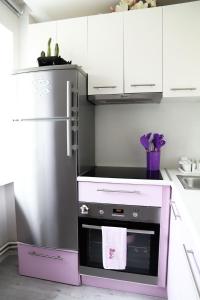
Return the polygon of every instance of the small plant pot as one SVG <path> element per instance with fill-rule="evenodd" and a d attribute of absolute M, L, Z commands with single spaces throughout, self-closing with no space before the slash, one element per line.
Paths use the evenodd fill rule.
<path fill-rule="evenodd" d="M 46 66 L 53 65 L 53 61 L 54 62 L 52 58 L 54 58 L 50 56 L 48 57 L 38 57 L 37 61 L 38 59 L 38 65 L 41 66 Z"/>
<path fill-rule="evenodd" d="M 38 57 L 38 65 L 41 66 L 58 65 L 70 64 L 73 62 L 71 61 L 67 61 L 63 59 L 63 58 L 59 56 L 60 57 L 54 56 L 50 56 L 46 57 Z"/>

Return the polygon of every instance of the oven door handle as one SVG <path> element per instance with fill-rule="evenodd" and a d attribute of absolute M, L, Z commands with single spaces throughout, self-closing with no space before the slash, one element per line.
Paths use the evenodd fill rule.
<path fill-rule="evenodd" d="M 127 229 L 127 233 L 135 233 L 142 234 L 151 235 L 155 235 L 155 231 L 147 230 L 143 230 L 131 229 Z M 82 228 L 90 229 L 101 230 L 101 226 L 91 225 L 86 224 L 82 224 Z"/>

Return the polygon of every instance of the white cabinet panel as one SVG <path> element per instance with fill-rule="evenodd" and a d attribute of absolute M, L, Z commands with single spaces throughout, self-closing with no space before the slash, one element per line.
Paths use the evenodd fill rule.
<path fill-rule="evenodd" d="M 124 65 L 125 87 L 125 93 L 144 92 L 162 92 L 162 8 L 154 8 L 152 9 L 148 9 L 132 11 L 129 11 L 124 14 Z"/>
<path fill-rule="evenodd" d="M 81 18 L 76 18 L 58 21 L 57 24 L 57 40 L 59 44 L 60 48 L 60 54 L 66 61 L 72 60 L 72 64 L 76 64 L 83 67 L 83 68 L 86 72 L 87 66 L 87 17 L 83 17 Z"/>
<path fill-rule="evenodd" d="M 193 272 L 195 275 L 195 267 L 192 262 L 193 258 L 187 253 L 188 241 L 188 232 L 179 217 L 175 218 L 173 212 L 176 209 L 172 210 L 171 216 L 170 233 L 169 250 L 168 273 L 167 289 L 168 293 L 168 300 L 186 300 L 190 299 L 195 300 L 199 300 L 197 289 L 193 275 Z"/>
<path fill-rule="evenodd" d="M 163 47 L 164 53 L 164 97 L 177 97 L 196 96 L 200 96 L 200 37 L 200 2 L 200 1 L 183 4 L 167 6 L 163 8 L 163 25 L 164 43 Z"/>
<path fill-rule="evenodd" d="M 33 24 L 29 25 L 28 30 L 28 36 L 27 43 L 28 43 L 27 47 L 28 51 L 27 56 L 27 61 L 28 67 L 33 67 L 38 66 L 37 59 L 40 55 L 42 51 L 46 51 L 45 52 L 47 56 L 47 48 L 48 40 L 51 36 L 52 40 L 52 48 L 51 46 L 52 51 L 52 55 L 54 55 L 54 49 L 56 41 L 56 22 L 44 22 L 46 23 L 41 23 Z"/>
<path fill-rule="evenodd" d="M 112 14 L 105 14 L 94 16 L 88 17 L 88 75 L 89 73 L 88 82 L 89 94 L 108 94 L 123 93 L 123 13 L 114 13 Z"/>

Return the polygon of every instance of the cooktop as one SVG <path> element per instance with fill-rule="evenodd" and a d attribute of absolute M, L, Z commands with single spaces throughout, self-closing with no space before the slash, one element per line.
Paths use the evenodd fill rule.
<path fill-rule="evenodd" d="M 99 167 L 95 167 L 82 175 L 80 176 L 95 177 L 112 178 L 131 179 L 144 179 L 159 180 L 163 180 L 162 176 L 160 171 L 149 171 L 148 172 L 146 168 L 134 167 L 105 167 L 97 166 Z"/>

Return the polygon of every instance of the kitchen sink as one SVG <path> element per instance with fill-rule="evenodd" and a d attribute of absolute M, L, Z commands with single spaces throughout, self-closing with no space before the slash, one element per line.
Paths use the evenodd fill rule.
<path fill-rule="evenodd" d="M 177 175 L 178 178 L 181 183 L 185 189 L 194 190 L 200 190 L 200 176 L 193 176 Z"/>

